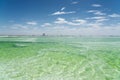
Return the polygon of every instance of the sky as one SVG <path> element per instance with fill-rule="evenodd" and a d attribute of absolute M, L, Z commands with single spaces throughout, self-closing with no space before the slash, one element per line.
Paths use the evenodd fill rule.
<path fill-rule="evenodd" d="M 48 35 L 120 35 L 120 0 L 0 0 L 0 35 L 42 35 L 40 34 L 45 33 Z"/>

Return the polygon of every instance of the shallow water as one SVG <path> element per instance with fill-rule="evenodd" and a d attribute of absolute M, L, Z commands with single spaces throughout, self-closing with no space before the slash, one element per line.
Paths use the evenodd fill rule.
<path fill-rule="evenodd" d="M 76 37 L 58 37 L 60 38 L 54 37 L 40 37 L 26 41 L 26 39 L 24 36 L 20 41 L 19 39 L 21 38 L 17 37 L 14 42 L 13 38 L 6 38 L 6 42 L 4 41 L 2 42 L 3 39 L 1 37 L 0 48 L 0 80 L 119 80 L 120 78 L 120 51 L 120 46 L 119 37 L 114 39 L 110 38 L 110 42 L 109 39 L 104 37 L 104 38 L 86 38 L 88 39 L 87 41 L 85 36 L 85 38 L 78 37 L 75 39 Z M 27 39 L 29 38 L 28 36 Z"/>

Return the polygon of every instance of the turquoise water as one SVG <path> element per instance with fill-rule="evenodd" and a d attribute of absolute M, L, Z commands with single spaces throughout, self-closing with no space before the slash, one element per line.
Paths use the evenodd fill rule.
<path fill-rule="evenodd" d="M 0 37 L 0 80 L 120 80 L 120 37 Z"/>

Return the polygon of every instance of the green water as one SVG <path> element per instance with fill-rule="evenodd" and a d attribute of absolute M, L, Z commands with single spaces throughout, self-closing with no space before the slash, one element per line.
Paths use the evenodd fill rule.
<path fill-rule="evenodd" d="M 0 37 L 0 80 L 120 80 L 120 37 Z"/>

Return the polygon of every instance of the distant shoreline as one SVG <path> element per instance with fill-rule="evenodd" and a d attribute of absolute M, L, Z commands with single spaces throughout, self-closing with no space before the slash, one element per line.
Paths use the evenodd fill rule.
<path fill-rule="evenodd" d="M 120 37 L 120 35 L 44 35 L 46 36 L 40 35 L 0 35 L 0 37 Z"/>

